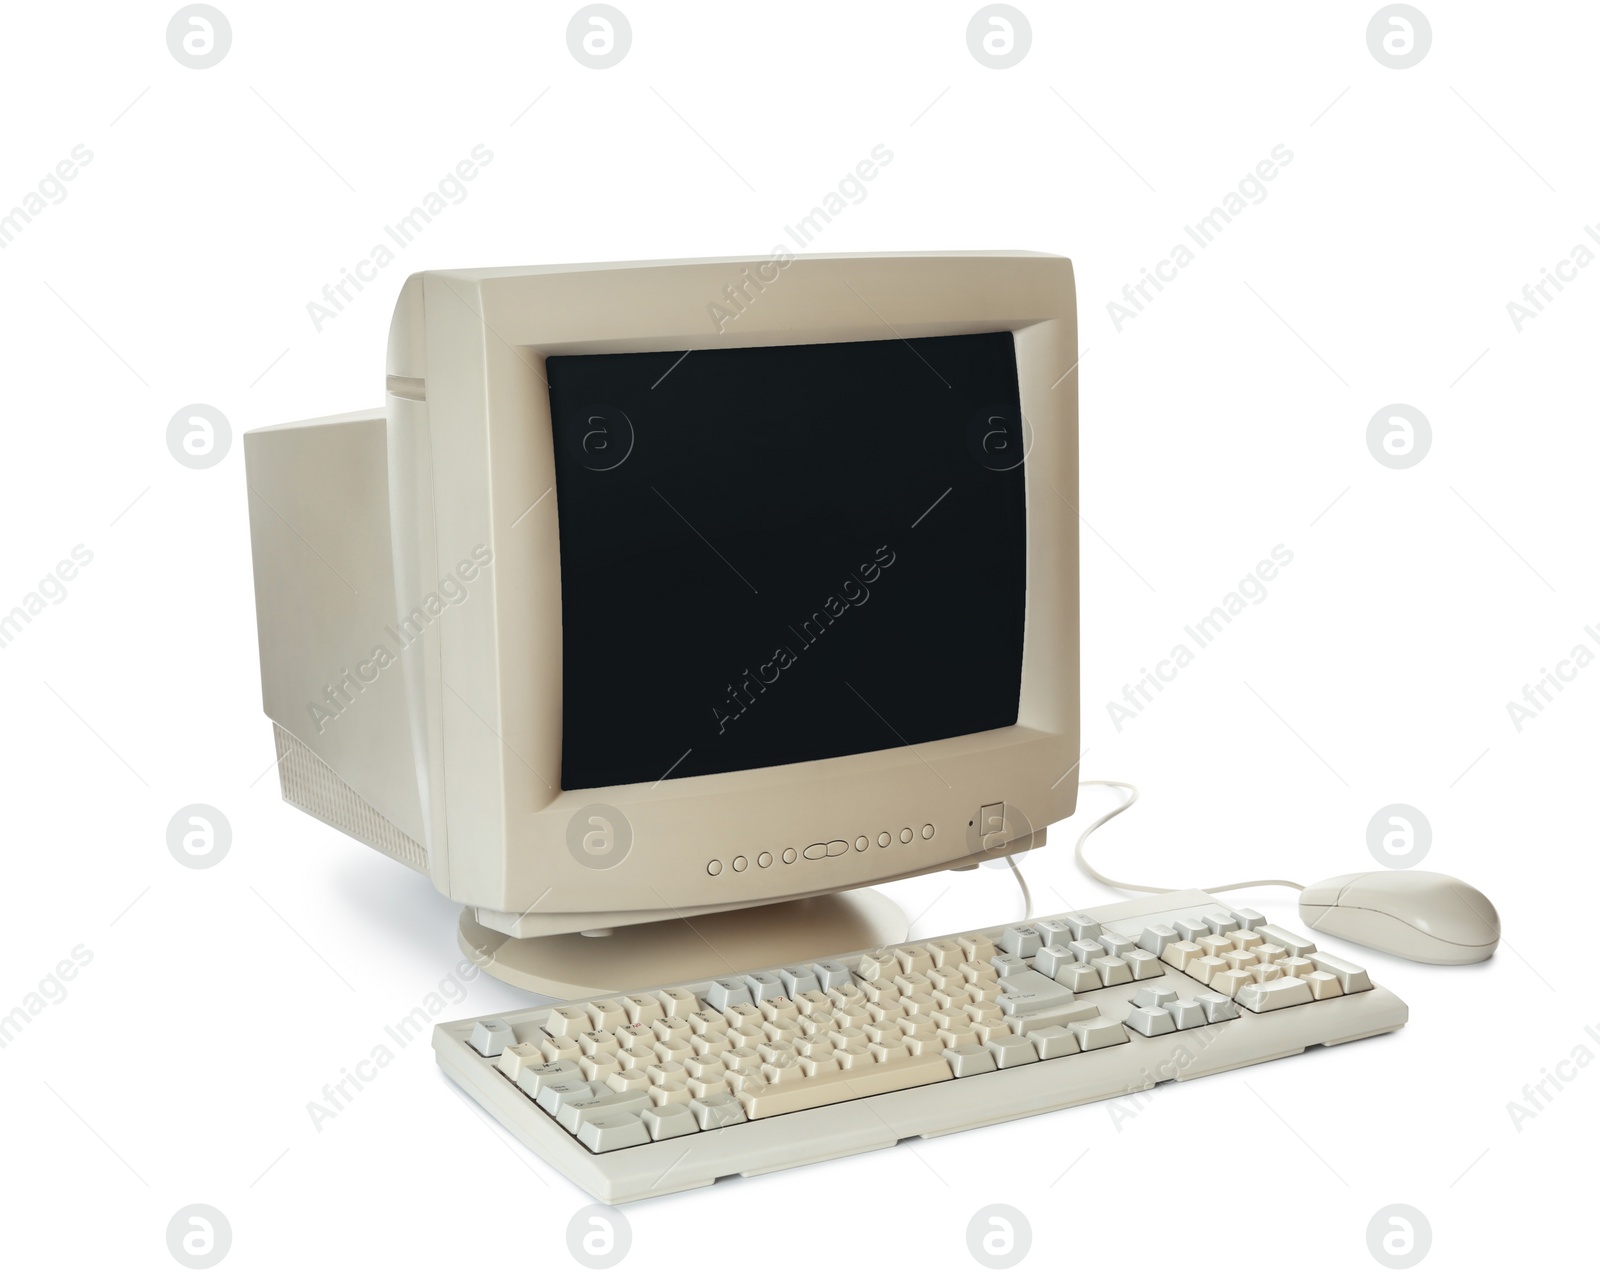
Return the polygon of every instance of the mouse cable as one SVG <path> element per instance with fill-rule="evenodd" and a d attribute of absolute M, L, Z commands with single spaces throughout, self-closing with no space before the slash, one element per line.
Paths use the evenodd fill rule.
<path fill-rule="evenodd" d="M 1171 888 L 1137 884 L 1113 879 L 1101 873 L 1089 864 L 1083 855 L 1083 847 L 1090 835 L 1102 826 L 1123 813 L 1139 800 L 1138 787 L 1128 782 L 1103 780 L 1082 780 L 1078 787 L 1106 787 L 1123 790 L 1128 794 L 1122 803 L 1087 826 L 1079 836 L 1075 844 L 1074 855 L 1076 863 L 1085 874 L 1102 884 L 1124 891 L 1151 894 L 1177 892 Z M 1238 882 L 1205 888 L 1203 892 L 1215 894 L 1249 888 L 1269 886 L 1282 886 L 1303 892 L 1305 886 L 1299 883 L 1282 879 L 1264 879 Z"/>
<path fill-rule="evenodd" d="M 1018 884 L 1022 894 L 1023 902 L 1022 923 L 1027 923 L 1033 916 L 1033 907 L 1030 890 L 1018 865 L 1012 855 L 1006 854 L 1004 858 Z"/>
<path fill-rule="evenodd" d="M 1104 875 L 1089 864 L 1083 854 L 1083 846 L 1094 831 L 1123 813 L 1139 800 L 1138 786 L 1126 782 L 1103 780 L 1084 780 L 1079 783 L 1080 788 L 1094 786 L 1121 789 L 1128 794 L 1121 804 L 1086 827 L 1077 839 L 1074 850 L 1075 862 L 1086 875 L 1107 886 L 1129 892 L 1156 894 L 1177 892 L 1170 888 L 1136 884 L 1117 880 Z M 1268 886 L 1284 886 L 1301 892 L 1306 887 L 1292 880 L 1265 879 L 1239 882 L 1206 888 L 1203 892 L 1214 894 L 1248 888 Z M 1034 916 L 1030 889 L 1014 857 L 1008 854 L 1003 857 L 1022 893 L 1023 907 L 1021 923 L 1027 923 Z"/>

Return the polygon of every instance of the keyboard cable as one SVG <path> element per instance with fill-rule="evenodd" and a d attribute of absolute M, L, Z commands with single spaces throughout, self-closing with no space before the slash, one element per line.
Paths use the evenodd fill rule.
<path fill-rule="evenodd" d="M 1095 831 L 1131 808 L 1140 798 L 1138 786 L 1127 782 L 1107 780 L 1082 780 L 1078 787 L 1104 787 L 1124 790 L 1127 795 L 1121 804 L 1088 825 L 1078 836 L 1074 849 L 1074 859 L 1079 868 L 1091 878 L 1112 888 L 1128 892 L 1155 894 L 1178 892 L 1172 888 L 1138 884 L 1114 879 L 1095 869 L 1086 859 L 1083 853 L 1084 844 Z M 1301 892 L 1305 885 L 1285 879 L 1260 879 L 1207 887 L 1202 892 L 1214 894 L 1258 887 L 1282 886 Z M 1014 857 L 1008 854 L 1003 857 L 1021 890 L 1023 903 L 1022 924 L 1030 921 L 1033 914 L 1031 891 Z"/>
<path fill-rule="evenodd" d="M 1122 781 L 1100 780 L 1082 780 L 1078 787 L 1105 787 L 1124 790 L 1127 794 L 1122 803 L 1087 826 L 1079 836 L 1075 844 L 1074 855 L 1078 867 L 1091 878 L 1109 887 L 1129 892 L 1153 894 L 1177 892 L 1171 888 L 1139 884 L 1117 880 L 1103 874 L 1090 865 L 1083 854 L 1084 844 L 1092 833 L 1130 808 L 1138 801 L 1140 793 L 1136 785 Z M 1305 890 L 1304 884 L 1284 879 L 1259 879 L 1232 883 L 1204 888 L 1203 892 L 1214 894 L 1258 887 L 1280 886 L 1299 891 Z"/>

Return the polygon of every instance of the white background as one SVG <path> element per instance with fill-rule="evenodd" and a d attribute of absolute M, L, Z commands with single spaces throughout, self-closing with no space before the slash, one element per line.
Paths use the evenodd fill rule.
<path fill-rule="evenodd" d="M 175 1268 L 163 1235 L 176 1209 L 203 1201 L 232 1222 L 228 1268 L 568 1268 L 567 1219 L 589 1200 L 478 1115 L 416 1043 L 319 1132 L 306 1107 L 450 973 L 456 911 L 419 877 L 281 804 L 260 704 L 240 430 L 380 403 L 386 325 L 403 276 L 421 268 L 748 254 L 760 257 L 880 142 L 894 160 L 814 245 L 827 251 L 1029 247 L 1075 259 L 1081 328 L 1085 775 L 1135 779 L 1147 799 L 1096 842 L 1107 869 L 1177 887 L 1264 874 L 1307 880 L 1372 867 L 1364 829 L 1378 807 L 1407 801 L 1432 821 L 1431 868 L 1473 881 L 1500 906 L 1506 942 L 1487 966 L 1446 970 L 1363 956 L 1413 1010 L 1398 1035 L 1161 1090 L 1120 1127 L 1104 1104 L 628 1207 L 635 1263 L 672 1268 L 970 1267 L 964 1229 L 980 1204 L 1009 1201 L 1032 1220 L 1032 1267 L 1251 1260 L 1269 1268 L 1366 1269 L 1368 1218 L 1399 1201 L 1429 1217 L 1435 1269 L 1517 1263 L 1586 1235 L 1600 1067 L 1590 1066 L 1519 1130 L 1506 1106 L 1574 1051 L 1593 1022 L 1594 716 L 1600 669 L 1587 669 L 1519 732 L 1505 707 L 1600 624 L 1593 567 L 1594 351 L 1600 268 L 1585 269 L 1519 334 L 1505 307 L 1600 221 L 1594 153 L 1594 6 L 1425 4 L 1434 44 L 1413 69 L 1386 69 L 1366 47 L 1373 4 L 1027 4 L 1033 47 L 1012 70 L 982 67 L 965 42 L 975 3 L 663 4 L 624 0 L 634 44 L 613 70 L 580 66 L 564 37 L 575 4 L 225 4 L 234 43 L 214 69 L 188 70 L 167 51 L 165 5 L 13 6 L 0 55 L 0 210 L 13 206 L 80 143 L 94 159 L 0 254 L 0 340 L 9 408 L 0 478 L 0 612 L 17 604 L 79 543 L 94 559 L 0 654 L 7 832 L 0 1015 L 19 1005 L 80 943 L 93 957 L 0 1051 L 4 1248 L 15 1267 Z M 1255 605 L 1120 732 L 1105 708 L 1279 543 L 1295 558 Z M 480 142 L 495 156 L 455 204 L 319 333 L 306 306 Z M 1282 142 L 1294 161 L 1138 318 L 1116 331 L 1107 304 Z M 1011 919 L 1019 903 L 1007 873 L 988 870 L 894 886 L 924 937 Z M 166 450 L 167 421 L 188 403 L 213 403 L 233 424 L 232 451 L 210 470 L 182 468 Z M 219 866 L 196 872 L 168 854 L 167 820 L 193 801 L 225 811 L 234 841 Z M 1427 415 L 1434 445 L 1420 465 L 1393 471 L 1367 452 L 1368 419 L 1396 401 Z M 1077 818 L 1025 864 L 1043 909 L 1110 900 L 1070 866 Z M 483 977 L 451 1018 L 529 1002 Z M 1289 922 L 1293 895 L 1274 889 L 1239 899 Z"/>

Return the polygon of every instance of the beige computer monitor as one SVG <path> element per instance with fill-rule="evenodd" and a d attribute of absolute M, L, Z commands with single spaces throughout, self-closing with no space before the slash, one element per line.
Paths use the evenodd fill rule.
<path fill-rule="evenodd" d="M 763 907 L 764 924 L 777 928 L 772 907 L 940 869 L 969 867 L 1074 812 L 1079 749 L 1076 321 L 1072 263 L 1058 256 L 1002 252 L 775 257 L 423 272 L 404 283 L 390 330 L 385 409 L 253 431 L 245 437 L 265 713 L 273 720 L 285 799 L 428 876 L 437 890 L 465 905 L 464 946 L 609 930 Z M 921 337 L 1013 331 L 1022 411 L 1032 432 L 1026 462 L 1026 606 L 1018 722 L 1010 727 L 851 756 L 579 791 L 561 791 L 562 612 L 550 403 L 543 362 L 551 354 L 692 350 Z M 929 624 L 982 624 L 982 598 L 951 595 Z M 629 852 L 607 862 L 607 810 L 621 815 Z M 596 829 L 588 856 L 570 849 L 574 827 Z"/>

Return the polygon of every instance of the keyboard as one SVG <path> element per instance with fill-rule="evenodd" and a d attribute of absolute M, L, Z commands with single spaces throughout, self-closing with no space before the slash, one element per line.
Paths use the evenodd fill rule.
<path fill-rule="evenodd" d="M 711 1184 L 722 1176 L 758 1174 L 1104 1099 L 1395 1030 L 1407 1022 L 1407 1006 L 1357 964 L 1203 892 L 1165 894 L 874 951 L 838 954 L 790 966 L 437 1025 L 432 1040 L 441 1068 L 524 1144 L 601 1202 L 622 1203 Z"/>

